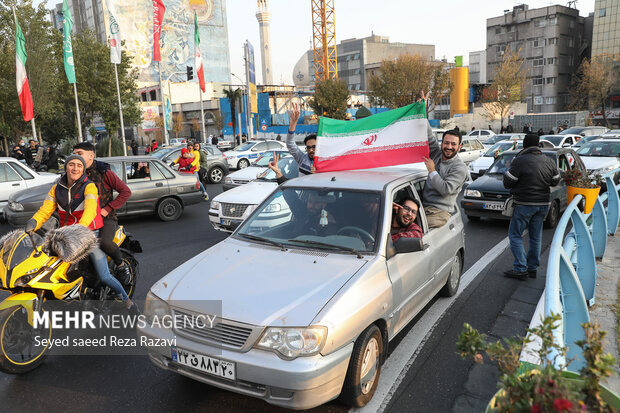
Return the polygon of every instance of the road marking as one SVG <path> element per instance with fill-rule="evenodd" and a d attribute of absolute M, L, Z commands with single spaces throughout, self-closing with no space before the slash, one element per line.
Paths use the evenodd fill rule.
<path fill-rule="evenodd" d="M 508 247 L 509 243 L 508 237 L 506 237 L 482 257 L 462 275 L 458 293 L 454 297 L 438 299 L 415 324 L 382 366 L 381 375 L 378 385 L 372 400 L 362 408 L 352 408 L 349 412 L 364 413 L 380 413 L 384 411 L 403 378 L 415 360 L 417 354 L 430 336 L 438 322 L 469 284 Z"/>

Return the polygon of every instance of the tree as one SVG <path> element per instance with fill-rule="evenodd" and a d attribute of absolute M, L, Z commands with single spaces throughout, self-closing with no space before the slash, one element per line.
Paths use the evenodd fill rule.
<path fill-rule="evenodd" d="M 228 88 L 223 90 L 225 96 L 229 101 L 231 114 L 231 118 L 233 131 L 233 140 L 236 136 L 236 106 L 238 100 L 242 99 L 243 93 L 242 89 L 238 88 L 234 90 L 232 88 Z"/>
<path fill-rule="evenodd" d="M 340 79 L 325 79 L 317 82 L 315 86 L 315 93 L 308 103 L 316 115 L 323 116 L 335 119 L 345 119 L 349 92 L 346 83 Z"/>
<path fill-rule="evenodd" d="M 615 86 L 620 80 L 620 55 L 605 55 L 595 56 L 591 60 L 585 59 L 572 79 L 571 109 L 578 110 L 591 108 L 596 109 L 600 108 L 602 112 L 605 125 L 609 127 L 606 115 L 606 109 L 608 100 Z"/>
<path fill-rule="evenodd" d="M 417 55 L 403 55 L 394 60 L 384 60 L 380 67 L 380 74 L 371 76 L 369 84 L 371 103 L 394 108 L 405 106 L 419 99 L 421 91 L 428 91 L 427 111 L 432 111 L 443 95 L 449 94 L 451 87 L 449 80 L 449 75 L 445 64 L 440 62 L 430 62 Z"/>
<path fill-rule="evenodd" d="M 221 133 L 223 128 L 224 128 L 224 119 L 222 115 L 220 110 L 216 110 L 218 111 L 212 112 L 213 118 L 215 129 Z"/>
<path fill-rule="evenodd" d="M 182 113 L 178 112 L 173 117 L 173 122 L 172 129 L 175 133 L 177 138 L 179 137 L 179 133 L 182 131 L 183 127 L 183 117 Z"/>
<path fill-rule="evenodd" d="M 525 69 L 523 66 L 523 59 L 519 57 L 520 51 L 514 52 L 508 47 L 495 71 L 494 76 L 488 91 L 488 96 L 483 105 L 489 118 L 493 119 L 499 117 L 502 130 L 504 119 L 508 114 L 511 104 L 521 101 L 525 82 Z"/>

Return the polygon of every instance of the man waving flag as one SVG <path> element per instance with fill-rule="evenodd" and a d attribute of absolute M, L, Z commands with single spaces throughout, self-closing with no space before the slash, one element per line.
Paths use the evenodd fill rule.
<path fill-rule="evenodd" d="M 17 20 L 15 16 L 16 32 L 16 85 L 23 116 L 25 122 L 30 121 L 33 117 L 33 103 L 25 66 L 27 58 L 25 43 L 25 38 Z"/>
<path fill-rule="evenodd" d="M 199 29 L 196 12 L 194 9 L 195 37 L 194 35 L 195 47 L 195 60 L 196 72 L 198 77 L 201 90 L 205 93 L 205 86 L 204 71 L 201 57 Z"/>
<path fill-rule="evenodd" d="M 371 168 L 420 162 L 429 155 L 428 148 L 426 110 L 425 101 L 410 105 L 354 121 L 344 121 L 321 117 L 319 122 L 316 151 L 314 161 L 316 172 L 323 172 Z"/>

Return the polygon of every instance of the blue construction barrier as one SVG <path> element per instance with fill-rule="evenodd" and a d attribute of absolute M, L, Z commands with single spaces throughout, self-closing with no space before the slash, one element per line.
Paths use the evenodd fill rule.
<path fill-rule="evenodd" d="M 590 321 L 588 307 L 595 303 L 597 273 L 596 258 L 602 258 L 605 253 L 608 235 L 615 235 L 619 223 L 620 209 L 619 185 L 614 185 L 613 176 L 620 171 L 620 167 L 603 176 L 607 185 L 607 192 L 599 196 L 591 213 L 586 215 L 580 211 L 579 205 L 583 197 L 577 194 L 560 219 L 556 228 L 550 249 L 546 277 L 546 284 L 543 299 L 545 317 L 555 313 L 561 315 L 560 325 L 554 330 L 554 337 L 557 343 L 567 347 L 566 358 L 572 361 L 568 367 L 570 371 L 578 371 L 586 364 L 577 341 L 586 339 L 581 324 Z M 564 368 L 567 360 L 557 354 L 550 354 L 548 361 L 555 364 L 555 368 Z M 567 233 L 568 224 L 572 224 L 572 229 Z"/>

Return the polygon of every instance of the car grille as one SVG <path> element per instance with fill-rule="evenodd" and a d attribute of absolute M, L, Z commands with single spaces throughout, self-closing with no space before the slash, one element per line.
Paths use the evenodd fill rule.
<path fill-rule="evenodd" d="M 233 179 L 233 183 L 236 184 L 242 185 L 247 183 L 250 181 L 247 179 Z"/>
<path fill-rule="evenodd" d="M 222 215 L 228 217 L 241 217 L 247 209 L 248 205 L 246 204 L 240 204 L 222 203 L 221 205 L 222 211 Z"/>
<path fill-rule="evenodd" d="M 252 329 L 221 322 L 217 322 L 213 328 L 204 326 L 204 320 L 196 318 L 195 314 L 176 309 L 174 310 L 176 322 L 175 323 L 175 330 L 181 334 L 189 335 L 212 342 L 239 348 L 243 347 L 252 332 Z"/>
<path fill-rule="evenodd" d="M 482 195 L 485 200 L 501 201 L 505 201 L 509 196 L 509 193 L 491 192 L 482 192 Z"/>

